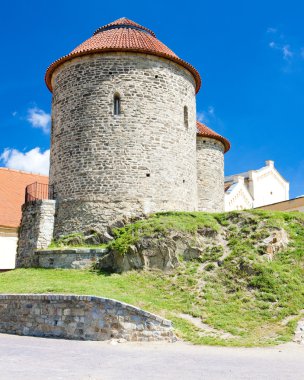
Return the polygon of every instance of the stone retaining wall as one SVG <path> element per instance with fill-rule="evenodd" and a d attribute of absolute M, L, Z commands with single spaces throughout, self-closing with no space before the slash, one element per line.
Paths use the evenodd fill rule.
<path fill-rule="evenodd" d="M 51 337 L 81 340 L 94 340 L 125 339 L 129 341 L 174 341 L 175 337 L 172 330 L 171 322 L 155 315 L 135 307 L 115 300 L 92 296 L 60 295 L 14 295 L 0 295 L 0 333 L 46 337 Z"/>
<path fill-rule="evenodd" d="M 37 257 L 37 263 L 38 267 L 45 268 L 54 268 L 77 269 L 87 269 L 89 268 L 108 252 L 108 250 L 104 248 L 102 249 L 78 248 L 70 248 L 72 249 L 41 250 L 34 252 Z"/>

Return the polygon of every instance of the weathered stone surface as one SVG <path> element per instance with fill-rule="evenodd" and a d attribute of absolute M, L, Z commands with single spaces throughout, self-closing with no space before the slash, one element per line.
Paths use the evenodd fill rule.
<path fill-rule="evenodd" d="M 215 231 L 211 234 L 208 228 L 206 235 L 198 234 L 194 236 L 192 234 L 173 232 L 167 236 L 154 236 L 141 238 L 139 242 L 129 247 L 128 251 L 124 254 L 113 250 L 101 257 L 95 266 L 102 270 L 107 270 L 120 273 L 131 270 L 156 269 L 164 271 L 168 271 L 179 266 L 179 260 L 186 260 L 199 259 L 207 248 L 221 245 L 222 241 L 221 235 Z"/>
<path fill-rule="evenodd" d="M 271 261 L 274 256 L 274 255 L 282 250 L 288 246 L 289 240 L 287 232 L 283 229 L 279 229 L 281 230 L 273 231 L 273 232 L 270 236 L 263 240 L 262 245 L 263 249 L 264 249 L 266 254 L 268 255 Z"/>
<path fill-rule="evenodd" d="M 203 253 L 203 249 L 211 245 L 219 244 L 218 235 L 216 231 L 206 228 L 198 231 L 197 236 L 173 232 L 169 237 L 160 236 L 144 237 L 135 245 L 130 246 L 128 252 L 124 255 L 115 251 L 110 251 L 105 248 L 81 248 L 67 247 L 52 249 L 34 250 L 34 254 L 31 258 L 31 262 L 33 266 L 45 268 L 87 269 L 93 266 L 100 269 L 118 272 L 122 272 L 135 269 L 158 269 L 166 271 L 174 268 L 179 265 L 178 257 L 180 256 L 187 260 L 198 258 Z M 67 237 L 64 242 L 77 243 L 79 238 L 81 244 L 86 236 L 75 236 Z M 30 222 L 35 225 L 35 218 Z M 93 235 L 87 236 L 96 236 L 96 230 Z"/>
<path fill-rule="evenodd" d="M 297 325 L 296 332 L 295 330 L 294 342 L 301 344 L 304 344 L 304 320 L 300 320 Z"/>
<path fill-rule="evenodd" d="M 38 248 L 46 248 L 51 242 L 53 235 L 55 208 L 55 200 L 38 200 L 36 201 L 27 203 L 22 206 L 22 218 L 20 226 L 16 262 L 16 267 L 29 267 L 36 266 L 35 256 L 34 251 Z"/>
<path fill-rule="evenodd" d="M 38 267 L 47 268 L 53 268 L 76 269 L 89 269 L 101 259 L 108 251 L 107 249 L 89 248 L 72 248 L 68 249 L 44 250 L 39 250 L 35 252 L 37 265 Z"/>
<path fill-rule="evenodd" d="M 110 299 L 92 296 L 60 295 L 51 295 L 0 295 L 0 332 L 12 334 L 83 340 L 95 340 L 124 339 L 128 341 L 159 341 L 163 340 L 172 342 L 176 340 L 172 330 L 171 322 L 148 312 L 130 305 Z"/>
<path fill-rule="evenodd" d="M 197 140 L 196 144 L 197 148 L 197 175 L 198 197 L 198 211 L 219 212 L 224 212 L 224 145 L 220 142 L 216 140 L 204 137 L 197 136 Z"/>
<path fill-rule="evenodd" d="M 55 237 L 73 232 L 80 232 L 90 228 L 101 230 L 124 216 L 129 217 L 158 211 L 179 210 L 197 210 L 196 137 L 196 114 L 194 78 L 186 69 L 168 60 L 159 57 L 142 54 L 113 52 L 79 57 L 63 64 L 54 72 L 52 81 L 53 91 L 50 182 L 54 187 L 55 195 L 58 202 L 58 210 L 55 222 Z M 113 115 L 113 100 L 115 94 L 119 94 L 121 99 L 121 115 Z M 188 107 L 188 126 L 184 124 L 184 106 Z"/>
<path fill-rule="evenodd" d="M 100 259 L 97 264 L 100 269 L 111 270 L 117 272 L 122 272 L 135 269 L 159 269 L 165 271 L 178 267 L 179 263 L 176 253 L 177 253 L 177 247 L 175 242 L 171 239 L 164 239 L 160 240 L 151 238 L 147 238 L 138 244 L 130 246 L 128 252 L 121 254 L 120 252 L 112 251 Z"/>
<path fill-rule="evenodd" d="M 146 237 L 142 237 L 135 245 L 131 245 L 125 254 L 113 250 L 101 257 L 95 265 L 102 270 L 113 271 L 118 273 L 132 270 L 157 269 L 165 271 L 178 267 L 181 260 L 188 260 L 211 261 L 218 266 L 222 266 L 222 261 L 230 254 L 229 243 L 229 239 L 226 227 L 222 227 L 219 231 L 214 230 L 210 228 L 203 228 L 198 230 L 196 234 L 177 232 L 172 232 L 168 234 L 158 234 L 154 236 Z M 269 230 L 269 237 L 256 243 L 262 254 L 261 260 L 267 260 L 271 259 L 273 254 L 281 251 L 287 247 L 288 243 L 288 236 L 285 230 Z M 243 259 L 240 263 L 236 260 L 239 270 L 243 271 L 250 275 L 254 274 L 256 270 L 252 266 L 252 261 Z"/>
<path fill-rule="evenodd" d="M 174 231 L 163 233 L 155 233 L 151 236 L 143 236 L 134 244 L 129 246 L 126 252 L 122 253 L 110 248 L 105 249 L 95 248 L 76 248 L 72 247 L 53 250 L 36 250 L 35 259 L 31 256 L 31 265 L 47 268 L 58 268 L 85 269 L 93 267 L 97 269 L 120 273 L 130 270 L 158 269 L 164 271 L 168 271 L 179 266 L 180 260 L 198 260 L 202 262 L 211 262 L 220 267 L 224 259 L 228 256 L 230 251 L 229 247 L 230 225 L 227 226 L 221 226 L 218 230 L 210 227 L 199 228 L 196 233 Z M 259 227 L 261 230 L 257 232 L 256 247 L 261 256 L 260 260 L 271 260 L 274 254 L 281 251 L 287 247 L 289 242 L 288 235 L 285 230 L 273 227 L 265 231 L 263 222 Z M 114 226 L 108 228 L 108 232 L 100 233 L 95 230 L 88 230 L 81 237 L 81 243 L 86 239 L 97 239 L 96 242 L 104 241 L 105 233 L 110 241 L 112 238 Z M 250 275 L 255 273 L 251 260 L 245 259 L 241 261 L 236 260 L 236 264 L 240 270 Z M 232 223 L 240 229 L 244 227 L 244 219 L 249 225 L 255 221 L 248 215 L 244 214 L 238 223 L 238 216 L 234 214 Z M 27 223 L 29 223 L 35 225 L 35 218 Z M 60 240 L 66 242 L 65 237 Z M 123 221 L 119 225 L 124 225 Z"/>

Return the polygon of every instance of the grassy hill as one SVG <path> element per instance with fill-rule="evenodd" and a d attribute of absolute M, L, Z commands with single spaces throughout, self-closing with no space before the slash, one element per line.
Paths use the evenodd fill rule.
<path fill-rule="evenodd" d="M 133 271 L 121 274 L 108 274 L 97 271 L 21 269 L 0 274 L 0 293 L 60 293 L 91 294 L 113 298 L 138 306 L 172 320 L 177 333 L 181 338 L 197 344 L 206 344 L 240 346 L 262 346 L 278 344 L 291 340 L 298 320 L 304 307 L 304 214 L 257 211 L 218 214 L 196 213 L 166 213 L 156 214 L 147 219 L 138 221 L 115 231 L 115 240 L 109 245 L 124 255 L 130 246 L 136 244 L 146 237 L 153 239 L 164 239 L 173 232 L 177 232 L 187 240 L 195 240 L 199 234 L 212 230 L 224 236 L 223 244 L 205 247 L 199 256 L 191 260 L 179 257 L 180 264 L 177 268 L 165 273 L 161 271 Z M 289 245 L 273 255 L 269 255 L 265 249 L 265 239 L 274 231 L 287 231 Z"/>

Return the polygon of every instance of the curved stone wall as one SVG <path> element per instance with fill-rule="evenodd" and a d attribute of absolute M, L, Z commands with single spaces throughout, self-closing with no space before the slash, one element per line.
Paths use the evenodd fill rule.
<path fill-rule="evenodd" d="M 220 212 L 224 211 L 224 145 L 220 142 L 213 139 L 197 136 L 197 175 L 198 197 L 198 211 L 216 212 Z"/>
<path fill-rule="evenodd" d="M 84 340 L 94 340 L 125 339 L 129 341 L 174 341 L 175 337 L 172 331 L 171 322 L 133 306 L 112 299 L 90 296 L 62 295 L 36 295 L 32 294 L 26 295 L 19 294 L 7 295 L 1 294 L 0 299 L 0 332 L 12 334 Z"/>
<path fill-rule="evenodd" d="M 55 236 L 89 228 L 102 228 L 111 221 L 144 213 L 172 210 L 197 210 L 196 139 L 196 120 L 195 85 L 193 77 L 187 70 L 168 60 L 143 54 L 123 53 L 107 53 L 86 56 L 64 63 L 53 74 L 52 138 L 51 155 L 50 182 L 54 187 L 58 203 L 55 225 Z M 113 103 L 115 94 L 121 97 L 121 115 L 115 116 Z"/>

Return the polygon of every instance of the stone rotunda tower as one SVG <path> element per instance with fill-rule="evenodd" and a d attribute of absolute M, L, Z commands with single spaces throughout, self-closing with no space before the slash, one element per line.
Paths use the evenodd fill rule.
<path fill-rule="evenodd" d="M 198 194 L 198 211 L 220 212 L 224 211 L 224 155 L 230 148 L 230 144 L 228 140 L 215 132 L 202 123 L 197 122 L 197 172 Z"/>
<path fill-rule="evenodd" d="M 52 114 L 50 180 L 56 199 L 55 236 L 94 228 L 101 229 L 124 216 L 132 216 L 144 213 L 173 210 L 197 210 L 196 105 L 195 96 L 200 87 L 200 77 L 197 71 L 157 39 L 152 31 L 126 18 L 122 18 L 100 28 L 88 39 L 67 55 L 54 62 L 48 69 L 46 75 L 47 86 L 53 93 Z M 225 148 L 219 140 L 217 148 L 221 155 Z"/>

